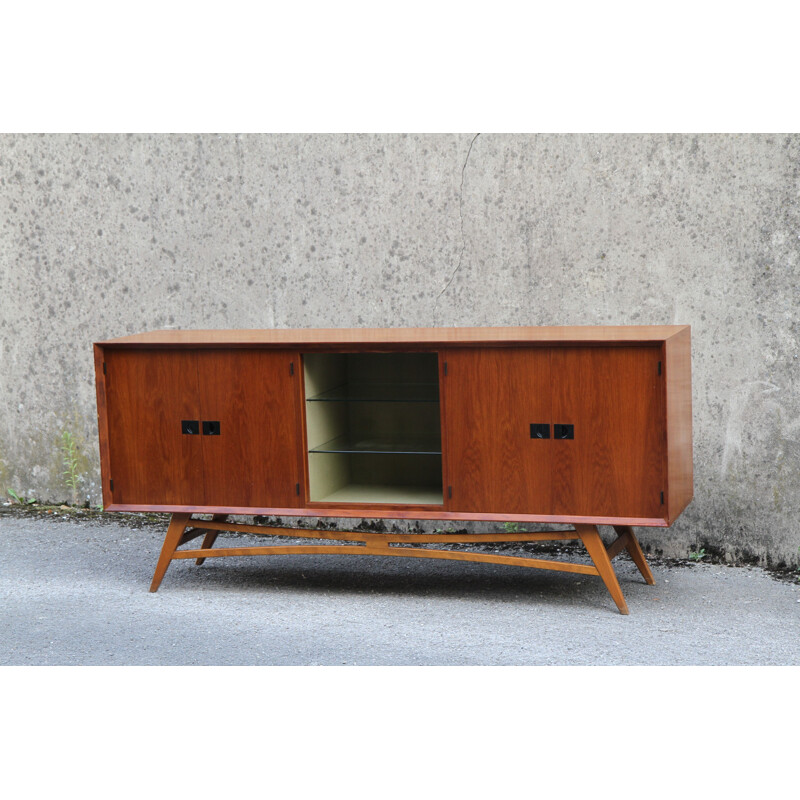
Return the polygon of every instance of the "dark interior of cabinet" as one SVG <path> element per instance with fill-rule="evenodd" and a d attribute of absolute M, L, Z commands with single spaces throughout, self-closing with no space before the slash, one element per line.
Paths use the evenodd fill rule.
<path fill-rule="evenodd" d="M 426 505 L 442 503 L 442 454 L 439 398 L 438 357 L 436 353 L 314 353 L 303 356 L 306 409 L 306 438 L 308 450 L 309 498 L 312 502 L 373 503 Z"/>

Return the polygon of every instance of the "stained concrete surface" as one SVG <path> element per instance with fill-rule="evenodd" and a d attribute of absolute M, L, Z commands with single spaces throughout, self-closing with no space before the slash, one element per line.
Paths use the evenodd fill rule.
<path fill-rule="evenodd" d="M 0 488 L 49 501 L 69 499 L 58 438 L 66 429 L 79 445 L 79 501 L 101 502 L 91 342 L 156 328 L 226 328 L 690 323 L 693 337 L 695 500 L 671 531 L 650 532 L 653 548 L 669 558 L 710 546 L 731 559 L 800 563 L 800 135 L 584 134 L 513 134 L 395 135 L 0 135 Z"/>
<path fill-rule="evenodd" d="M 655 563 L 656 587 L 646 586 L 632 563 L 623 555 L 614 561 L 631 613 L 621 616 L 600 581 L 591 577 L 489 565 L 428 560 L 331 556 L 210 559 L 200 568 L 191 561 L 173 562 L 157 594 L 148 591 L 165 528 L 122 515 L 118 521 L 48 518 L 0 513 L 0 665 L 795 665 L 800 664 L 800 585 L 774 579 L 761 569 L 705 564 L 678 566 Z M 256 537 L 235 536 L 250 544 Z"/>

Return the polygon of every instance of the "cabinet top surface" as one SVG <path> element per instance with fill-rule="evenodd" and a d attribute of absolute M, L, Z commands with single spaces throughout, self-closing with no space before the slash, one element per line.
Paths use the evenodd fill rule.
<path fill-rule="evenodd" d="M 305 346 L 380 345 L 488 345 L 536 343 L 660 343 L 690 328 L 686 325 L 655 326 L 570 326 L 548 327 L 470 327 L 402 328 L 267 329 L 251 330 L 167 330 L 153 331 L 97 342 L 100 346 L 143 347 L 248 347 Z"/>

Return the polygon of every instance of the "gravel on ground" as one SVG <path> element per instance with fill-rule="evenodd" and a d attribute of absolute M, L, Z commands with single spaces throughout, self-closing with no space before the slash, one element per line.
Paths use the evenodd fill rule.
<path fill-rule="evenodd" d="M 800 583 L 777 579 L 760 568 L 653 561 L 656 586 L 647 586 L 625 553 L 614 562 L 631 615 L 620 616 L 601 581 L 591 576 L 466 562 L 339 555 L 212 558 L 199 567 L 190 559 L 172 563 L 157 594 L 147 591 L 166 529 L 163 517 L 79 513 L 58 509 L 36 514 L 5 509 L 0 515 L 0 665 L 800 665 Z M 263 537 L 224 533 L 243 545 L 264 544 Z"/>

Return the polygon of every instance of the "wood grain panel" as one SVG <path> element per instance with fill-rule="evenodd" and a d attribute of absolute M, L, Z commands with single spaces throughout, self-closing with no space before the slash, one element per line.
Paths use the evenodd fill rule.
<path fill-rule="evenodd" d="M 656 517 L 666 515 L 660 493 L 665 490 L 664 461 L 665 436 L 662 386 L 658 371 L 661 347 L 588 348 L 553 348 L 551 367 L 553 394 L 552 420 L 555 424 L 574 424 L 574 440 L 553 440 L 553 513 L 559 515 L 618 517 Z"/>
<path fill-rule="evenodd" d="M 362 345 L 372 349 L 385 344 L 389 349 L 399 347 L 456 345 L 461 344 L 494 346 L 507 345 L 518 346 L 532 343 L 557 344 L 592 344 L 661 343 L 687 326 L 668 326 L 532 326 L 424 328 L 288 329 L 256 330 L 177 330 L 153 331 L 114 339 L 98 344 L 125 347 L 263 347 L 340 349 L 346 347 Z"/>
<path fill-rule="evenodd" d="M 301 497 L 296 492 L 296 483 L 303 483 L 302 470 L 298 461 L 297 441 L 302 438 L 297 422 L 298 385 L 300 364 L 298 354 L 287 351 L 249 350 L 200 351 L 197 357 L 202 415 L 202 420 L 220 421 L 220 435 L 201 436 L 205 479 L 205 504 L 236 506 L 295 506 L 301 504 Z"/>
<path fill-rule="evenodd" d="M 105 351 L 106 374 L 105 378 L 109 463 L 108 479 L 115 483 L 111 498 L 114 504 L 139 504 L 156 505 L 170 503 L 185 505 L 204 503 L 201 436 L 181 434 L 181 420 L 200 420 L 197 375 L 196 352 L 191 350 L 170 351 L 109 349 Z"/>
<path fill-rule="evenodd" d="M 692 499 L 693 495 L 692 410 L 691 369 L 691 348 L 690 329 L 687 327 L 666 342 L 665 349 L 666 354 L 665 373 L 666 386 L 667 454 L 669 487 L 668 496 L 668 517 L 670 524 L 675 520 Z"/>
<path fill-rule="evenodd" d="M 95 380 L 97 408 L 99 449 L 101 473 L 101 487 L 104 507 L 108 506 L 112 501 L 110 486 L 110 464 L 107 407 L 105 366 L 105 358 L 103 348 L 94 344 Z"/>
<path fill-rule="evenodd" d="M 551 422 L 550 371 L 550 348 L 498 349 L 447 349 L 443 357 L 447 364 L 447 375 L 441 383 L 446 423 L 447 484 L 452 487 L 452 497 L 445 500 L 447 509 L 461 512 L 550 513 L 552 440 L 530 438 L 530 424 Z"/>
<path fill-rule="evenodd" d="M 343 517 L 360 516 L 394 519 L 482 520 L 664 526 L 673 522 L 692 497 L 690 332 L 688 326 L 548 327 L 544 328 L 324 329 L 258 331 L 161 331 L 126 337 L 96 346 L 97 392 L 104 502 L 110 510 L 158 510 Z M 376 351 L 439 352 L 442 364 L 449 360 L 449 375 L 441 378 L 445 509 L 395 504 L 307 503 L 305 491 L 305 451 L 300 362 L 292 343 L 311 351 Z M 295 362 L 294 383 L 261 400 L 249 390 L 262 384 L 263 358 L 291 352 Z M 530 422 L 575 424 L 575 440 L 530 440 Z M 224 429 L 221 437 L 185 436 L 180 433 L 180 419 L 219 419 Z M 197 381 L 197 358 L 209 356 L 210 381 Z M 664 369 L 657 389 L 652 391 L 650 369 L 660 358 Z M 250 431 L 249 437 L 223 441 L 237 426 Z M 278 421 L 268 436 L 259 427 L 258 418 Z M 223 421 L 224 414 L 233 414 L 240 422 Z M 270 381 L 266 394 L 282 384 Z M 465 358 L 463 373 L 458 373 L 459 358 Z M 515 429 L 520 412 L 528 417 Z M 110 479 L 115 479 L 114 494 L 108 493 Z M 539 367 L 524 360 L 540 358 Z M 267 406 L 253 414 L 258 402 Z M 100 374 L 105 361 L 109 375 Z M 302 495 L 293 493 L 299 481 Z"/>
<path fill-rule="evenodd" d="M 305 508 L 283 507 L 240 507 L 191 505 L 183 506 L 171 504 L 161 505 L 120 504 L 110 504 L 106 510 L 132 512 L 207 513 L 237 515 L 257 515 L 291 517 L 395 519 L 412 520 L 477 521 L 498 522 L 580 524 L 607 525 L 627 525 L 637 527 L 668 527 L 666 519 L 660 516 L 654 518 L 610 516 L 549 515 L 518 513 L 500 513 L 494 512 L 480 513 L 431 510 L 431 505 L 415 507 L 361 504 L 357 506 L 345 505 L 335 507 L 325 504 L 310 504 Z"/>

